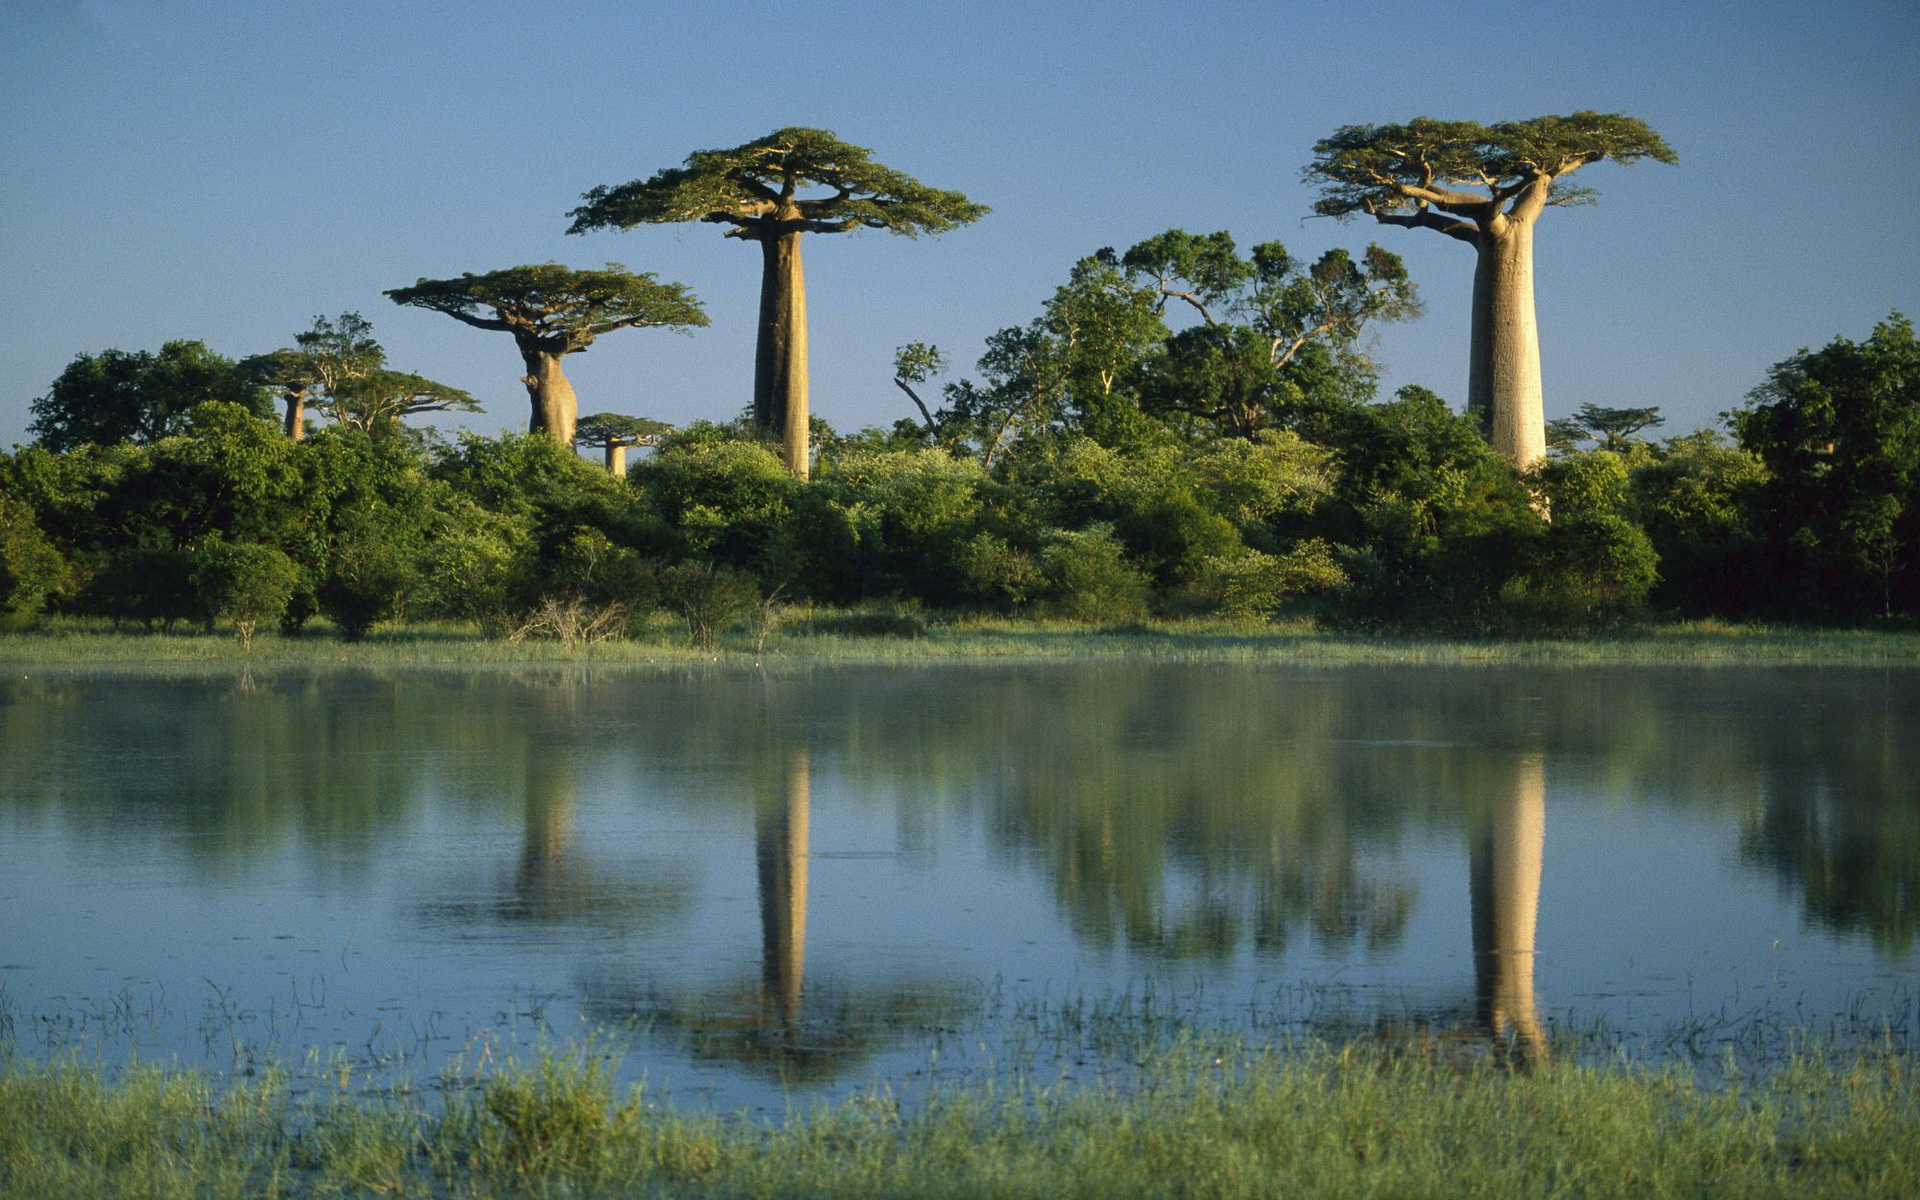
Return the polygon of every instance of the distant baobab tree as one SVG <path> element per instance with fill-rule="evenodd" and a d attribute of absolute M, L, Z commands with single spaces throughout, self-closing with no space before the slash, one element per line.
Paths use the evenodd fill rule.
<path fill-rule="evenodd" d="M 571 448 L 575 441 L 578 400 L 560 365 L 562 357 L 585 350 L 599 336 L 623 328 L 666 327 L 684 330 L 709 324 L 703 308 L 684 284 L 658 281 L 651 273 L 632 273 L 619 263 L 610 263 L 602 270 L 577 270 L 549 262 L 439 280 L 419 279 L 414 286 L 389 290 L 385 294 L 398 304 L 436 310 L 479 329 L 511 333 L 522 356 L 531 408 L 529 428 Z"/>

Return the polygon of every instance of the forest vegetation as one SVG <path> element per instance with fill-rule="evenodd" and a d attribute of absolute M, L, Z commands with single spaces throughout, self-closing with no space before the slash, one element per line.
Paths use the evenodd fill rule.
<path fill-rule="evenodd" d="M 890 427 L 838 432 L 810 412 L 800 236 L 872 227 L 910 236 L 959 228 L 987 211 L 958 193 L 926 187 L 821 130 L 790 129 L 585 198 L 573 230 L 700 219 L 762 244 L 766 265 L 754 403 L 675 430 L 640 414 L 580 414 L 559 362 L 617 328 L 704 326 L 706 313 L 688 288 L 613 264 L 594 272 L 538 263 L 394 288 L 388 297 L 515 337 L 532 412 L 527 435 L 447 437 L 403 418 L 477 407 L 470 394 L 389 366 L 365 316 L 319 317 L 286 348 L 233 360 L 196 341 L 78 355 L 32 406 L 34 443 L 0 456 L 0 619 L 15 627 L 66 614 L 142 629 L 228 625 L 245 644 L 263 627 L 296 634 L 316 615 L 350 640 L 391 622 L 458 621 L 491 636 L 614 636 L 662 610 L 679 615 L 702 642 L 777 601 L 1114 623 L 1201 614 L 1309 619 L 1325 630 L 1483 636 L 1593 633 L 1654 616 L 1840 624 L 1911 619 L 1920 604 L 1920 347 L 1905 316 L 1781 360 L 1716 430 L 1652 439 L 1660 408 L 1596 408 L 1544 423 L 1528 264 L 1509 227 L 1588 196 L 1564 177 L 1601 159 L 1674 161 L 1660 136 L 1626 116 L 1579 113 L 1494 126 L 1436 122 L 1345 128 L 1315 148 L 1322 213 L 1447 232 L 1480 252 L 1468 412 L 1415 384 L 1382 397 L 1370 349 L 1381 324 L 1417 318 L 1422 301 L 1399 256 L 1378 245 L 1301 260 L 1272 240 L 1243 251 L 1229 233 L 1169 232 L 1080 258 L 1030 322 L 991 335 L 970 377 L 943 382 L 948 356 L 925 342 L 900 348 L 891 375 L 915 413 Z M 605 451 L 604 467 L 577 455 L 575 443 Z"/>

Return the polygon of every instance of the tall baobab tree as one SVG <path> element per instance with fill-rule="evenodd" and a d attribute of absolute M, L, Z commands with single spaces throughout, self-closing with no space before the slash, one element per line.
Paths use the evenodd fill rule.
<path fill-rule="evenodd" d="M 1473 287 L 1469 401 L 1496 449 L 1524 469 L 1545 456 L 1545 427 L 1533 280 L 1533 229 L 1546 208 L 1591 202 L 1592 189 L 1570 186 L 1566 178 L 1581 167 L 1607 159 L 1630 164 L 1646 157 L 1672 165 L 1678 158 L 1661 137 L 1640 120 L 1623 115 L 1584 112 L 1490 125 L 1419 118 L 1405 124 L 1346 126 L 1316 144 L 1304 177 L 1324 187 L 1314 211 L 1341 219 L 1364 213 L 1382 224 L 1431 229 L 1472 246 L 1478 255 Z"/>
<path fill-rule="evenodd" d="M 683 284 L 659 281 L 650 273 L 632 273 L 619 263 L 609 263 L 604 270 L 575 270 L 553 262 L 438 280 L 420 279 L 414 286 L 386 291 L 394 303 L 436 310 L 477 328 L 512 334 L 527 370 L 522 379 L 531 400 L 530 432 L 543 433 L 571 449 L 574 443 L 578 400 L 560 365 L 562 357 L 585 350 L 599 336 L 622 328 L 667 327 L 682 330 L 709 324 L 701 305 Z"/>
<path fill-rule="evenodd" d="M 942 232 L 978 219 L 989 211 L 958 192 L 939 190 L 871 160 L 869 149 L 847 144 L 825 130 L 791 126 L 735 148 L 695 152 L 683 167 L 660 170 L 650 178 L 586 192 L 584 205 L 572 211 L 572 234 L 600 228 L 626 229 L 641 224 L 703 221 L 729 226 L 726 236 L 760 244 L 763 262 L 756 354 L 753 413 L 756 425 L 780 437 L 786 466 L 804 478 L 808 471 L 809 425 L 806 300 L 800 238 L 807 233 L 844 233 L 868 227 L 906 236 Z"/>

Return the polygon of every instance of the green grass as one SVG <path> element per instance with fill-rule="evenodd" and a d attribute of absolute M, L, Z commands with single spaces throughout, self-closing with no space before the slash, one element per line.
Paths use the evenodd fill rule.
<path fill-rule="evenodd" d="M 1013 1082 L 937 1092 L 909 1109 L 881 1093 L 767 1124 L 678 1113 L 653 1105 L 644 1089 L 616 1095 L 607 1065 L 589 1055 L 549 1054 L 431 1102 L 414 1093 L 294 1095 L 280 1071 L 223 1091 L 196 1074 L 133 1068 L 113 1079 L 74 1061 L 0 1063 L 0 1197 L 371 1195 L 976 1196 L 1907 1196 L 1920 1194 L 1920 1080 L 1907 1053 L 1882 1046 L 1841 1056 L 1803 1050 L 1757 1073 L 1704 1080 L 1687 1069 L 1550 1063 L 1530 1070 L 1371 1042 L 1241 1051 L 1181 1042 L 1158 1052 L 1121 1087 L 1054 1088 Z"/>
<path fill-rule="evenodd" d="M 1111 628 L 1027 619 L 995 618 L 873 620 L 860 614 L 794 611 L 762 642 L 736 633 L 714 648 L 696 647 L 675 623 L 658 618 L 629 638 L 590 646 L 531 640 L 514 643 L 482 637 L 470 628 L 448 625 L 413 625 L 387 628 L 360 642 L 342 642 L 321 627 L 297 638 L 260 635 L 250 656 L 223 635 L 119 633 L 98 622 L 59 618 L 27 631 L 0 634 L 0 663 L 11 665 L 145 666 L 186 663 L 357 665 L 476 665 L 575 662 L 638 666 L 699 664 L 996 662 L 1034 659 L 1325 664 L 1920 664 L 1920 632 L 1810 629 L 1699 622 L 1646 625 L 1622 634 L 1587 638 L 1482 641 L 1336 635 L 1302 624 L 1288 625 L 1207 620 L 1156 621 Z"/>

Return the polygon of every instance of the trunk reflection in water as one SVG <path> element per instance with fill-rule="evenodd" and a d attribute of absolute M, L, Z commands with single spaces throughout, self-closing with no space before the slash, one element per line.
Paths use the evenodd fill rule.
<path fill-rule="evenodd" d="M 761 969 L 758 987 L 732 987 L 713 995 L 673 996 L 618 980 L 591 981 L 586 987 L 588 1010 L 602 1020 L 681 1031 L 697 1058 L 761 1069 L 789 1081 L 822 1081 L 840 1077 L 886 1046 L 923 1032 L 929 1024 L 957 1021 L 970 1007 L 969 987 L 929 976 L 895 980 L 862 980 L 829 989 L 810 1003 L 806 984 L 811 766 L 807 747 L 797 744 L 786 753 L 778 790 L 755 797 L 754 849 L 761 942 Z"/>
<path fill-rule="evenodd" d="M 1482 1026 L 1499 1042 L 1511 1043 L 1525 1060 L 1539 1060 L 1547 1056 L 1547 1037 L 1536 1011 L 1534 970 L 1545 822 L 1545 771 L 1540 755 L 1523 755 L 1512 759 L 1509 785 L 1492 800 L 1486 828 L 1473 845 L 1470 860 L 1473 949 L 1477 1009 Z"/>

